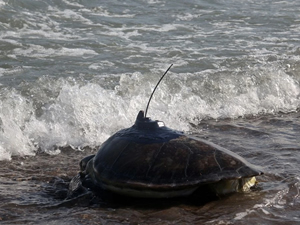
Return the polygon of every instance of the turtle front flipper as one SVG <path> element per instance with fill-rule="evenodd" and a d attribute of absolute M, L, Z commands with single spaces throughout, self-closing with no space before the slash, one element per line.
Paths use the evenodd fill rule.
<path fill-rule="evenodd" d="M 85 171 L 90 160 L 94 158 L 95 155 L 91 155 L 86 157 L 80 161 L 80 167 L 81 171 L 75 176 L 72 179 L 69 184 L 68 197 L 66 198 L 73 198 L 79 196 L 88 192 L 89 190 L 86 184 L 88 181 L 89 180 L 87 174 L 86 176 L 86 171 Z"/>
<path fill-rule="evenodd" d="M 70 199 L 79 196 L 88 192 L 88 189 L 83 186 L 82 183 L 82 177 L 83 179 L 82 173 L 78 173 L 77 175 L 73 177 L 69 184 L 68 194 L 67 199 Z"/>

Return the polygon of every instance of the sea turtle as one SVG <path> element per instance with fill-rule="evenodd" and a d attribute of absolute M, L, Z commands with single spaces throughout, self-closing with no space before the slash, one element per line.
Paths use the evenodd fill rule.
<path fill-rule="evenodd" d="M 222 195 L 233 192 L 249 190 L 256 182 L 255 176 L 263 174 L 261 170 L 238 155 L 224 148 L 202 139 L 186 135 L 181 132 L 167 128 L 161 121 L 154 121 L 144 116 L 144 112 L 140 111 L 133 126 L 127 129 L 120 130 L 103 143 L 96 155 L 89 156 L 83 159 L 80 163 L 81 172 L 79 176 L 74 178 L 70 186 L 73 191 L 82 185 L 93 190 L 102 189 L 109 190 L 119 194 L 136 197 L 163 198 L 175 197 L 191 195 L 196 190 L 200 187 L 205 187 L 218 195 Z"/>
<path fill-rule="evenodd" d="M 69 187 L 71 195 L 83 189 L 89 188 L 95 191 L 104 189 L 113 192 L 124 195 L 137 197 L 164 198 L 184 196 L 190 195 L 198 189 L 203 188 L 218 195 L 221 195 L 237 191 L 248 191 L 256 182 L 255 176 L 262 174 L 262 171 L 257 167 L 249 163 L 237 154 L 210 142 L 196 137 L 188 136 L 183 133 L 166 127 L 163 122 L 151 119 L 146 116 L 148 107 L 152 96 L 159 83 L 168 71 L 172 64 L 159 81 L 151 95 L 146 108 L 146 112 L 140 111 L 133 126 L 119 131 L 106 140 L 99 149 L 96 155 L 89 156 L 83 159 L 80 163 L 81 172 L 71 180 Z"/>

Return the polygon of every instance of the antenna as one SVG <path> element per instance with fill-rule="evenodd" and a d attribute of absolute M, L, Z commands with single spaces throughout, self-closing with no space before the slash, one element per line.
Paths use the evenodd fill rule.
<path fill-rule="evenodd" d="M 148 102 L 147 105 L 145 112 L 145 116 L 144 117 L 146 118 L 147 113 L 149 105 L 153 95 L 159 84 L 164 77 L 173 65 L 172 63 L 162 76 L 156 85 L 153 91 L 152 92 Z"/>

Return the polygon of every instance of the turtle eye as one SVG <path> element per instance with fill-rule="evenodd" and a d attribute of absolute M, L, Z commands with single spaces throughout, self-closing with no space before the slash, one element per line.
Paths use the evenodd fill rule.
<path fill-rule="evenodd" d="M 80 169 L 81 171 L 85 171 L 86 165 L 87 163 L 83 160 L 81 160 L 80 163 Z"/>

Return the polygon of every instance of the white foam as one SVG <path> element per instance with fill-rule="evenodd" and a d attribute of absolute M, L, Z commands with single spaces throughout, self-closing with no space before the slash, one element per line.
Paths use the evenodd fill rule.
<path fill-rule="evenodd" d="M 78 7 L 80 8 L 84 7 L 84 6 L 78 3 L 69 1 L 68 0 L 64 0 L 62 1 L 68 5 Z"/>
<path fill-rule="evenodd" d="M 75 21 L 79 21 L 84 22 L 90 24 L 92 24 L 92 21 L 88 20 L 90 19 L 87 19 L 80 14 L 72 10 L 68 9 L 64 9 L 63 11 L 59 11 L 59 13 L 58 13 L 60 17 L 60 18 L 71 19 Z"/>
<path fill-rule="evenodd" d="M 190 21 L 194 19 L 195 18 L 197 18 L 201 16 L 201 14 L 195 14 L 187 13 L 183 13 L 185 14 L 177 15 L 176 14 L 177 20 L 182 21 Z"/>
<path fill-rule="evenodd" d="M 26 48 L 15 48 L 12 55 L 16 55 L 17 56 L 19 55 L 28 57 L 39 58 L 53 57 L 60 56 L 91 56 L 99 54 L 94 51 L 94 50 L 78 48 L 69 48 L 63 47 L 58 49 L 50 48 L 46 48 L 42 46 L 38 45 L 31 44 Z"/>
<path fill-rule="evenodd" d="M 5 90 L 1 95 L 6 97 L 0 103 L 0 140 L 0 160 L 6 159 L 10 159 L 12 155 L 34 155 L 35 151 L 36 150 L 28 136 L 24 131 L 24 127 L 27 121 L 31 116 L 33 112 L 33 109 L 30 103 L 25 98 L 18 94 L 14 91 L 9 92 Z"/>
<path fill-rule="evenodd" d="M 131 26 L 129 27 L 125 25 L 119 28 L 112 28 L 111 26 L 107 26 L 103 25 L 105 29 L 103 33 L 106 37 L 106 35 L 128 39 L 134 36 L 140 36 L 144 35 L 145 32 L 167 32 L 181 28 L 185 27 L 184 25 L 178 24 L 164 24 L 162 25 L 151 25 L 135 26 Z M 138 47 L 140 45 L 149 45 L 149 43 L 142 42 L 142 43 L 137 42 L 133 41 L 135 42 L 129 43 L 136 46 L 134 47 Z"/>
<path fill-rule="evenodd" d="M 148 4 L 159 4 L 166 5 L 164 3 L 166 2 L 159 0 L 147 0 Z"/>
<path fill-rule="evenodd" d="M 114 66 L 114 63 L 110 62 L 111 61 L 103 60 L 105 61 L 101 61 L 97 63 L 93 63 L 87 68 L 95 70 L 104 69 L 106 67 L 110 67 Z"/>
<path fill-rule="evenodd" d="M 108 30 L 104 32 L 105 37 L 106 35 L 110 36 L 123 38 L 127 40 L 134 36 L 139 36 L 141 35 L 138 30 L 139 29 L 132 30 L 132 28 L 127 28 L 123 26 L 122 28 L 117 28 L 111 29 L 111 28 L 107 26 L 103 26 Z"/>
<path fill-rule="evenodd" d="M 4 75 L 3 74 L 6 70 L 2 68 L 0 68 L 0 76 Z"/>
<path fill-rule="evenodd" d="M 241 213 L 237 213 L 235 216 L 234 220 L 241 220 L 242 219 L 250 213 L 247 212 L 239 212 Z"/>
<path fill-rule="evenodd" d="M 51 19 L 46 16 L 38 16 L 38 20 L 42 20 L 42 22 L 38 23 L 34 22 L 26 21 L 29 25 L 25 24 L 24 23 L 23 28 L 19 29 L 18 30 L 17 32 L 10 30 L 8 30 L 0 34 L 0 38 L 1 40 L 18 46 L 22 46 L 22 44 L 14 39 L 22 38 L 35 39 L 40 39 L 41 37 L 49 39 L 60 40 L 80 39 L 78 38 L 81 38 L 67 29 L 61 29 L 59 24 L 55 21 Z"/>
<path fill-rule="evenodd" d="M 0 161 L 5 160 L 11 160 L 11 153 L 8 149 L 7 151 L 4 147 L 6 145 L 2 142 L 0 142 Z"/>
<path fill-rule="evenodd" d="M 113 13 L 101 6 L 97 6 L 92 10 L 85 9 L 86 12 L 89 12 L 89 15 L 93 15 L 105 17 L 118 18 L 132 18 L 136 15 L 134 14 L 128 14 L 128 10 L 124 10 L 123 13 L 124 14 L 117 14 Z"/>

